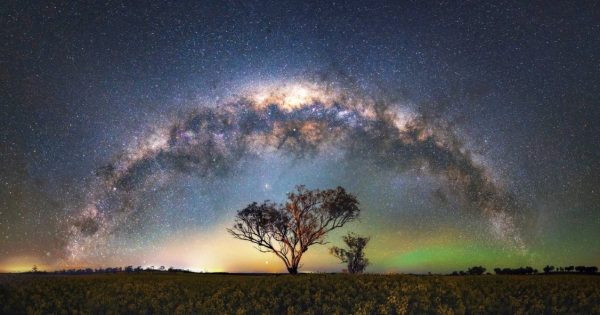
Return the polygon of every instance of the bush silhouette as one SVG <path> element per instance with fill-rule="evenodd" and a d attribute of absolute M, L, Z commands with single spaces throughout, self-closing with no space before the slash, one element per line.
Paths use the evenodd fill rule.
<path fill-rule="evenodd" d="M 365 237 L 352 233 L 350 233 L 343 237 L 344 242 L 349 249 L 346 249 L 335 247 L 330 248 L 331 254 L 340 259 L 342 263 L 347 263 L 347 269 L 349 273 L 355 274 L 364 272 L 369 263 L 368 259 L 365 258 L 364 250 L 370 239 L 369 237 Z"/>

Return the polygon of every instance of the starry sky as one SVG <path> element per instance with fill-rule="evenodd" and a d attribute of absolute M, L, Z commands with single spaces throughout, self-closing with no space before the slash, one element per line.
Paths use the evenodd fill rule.
<path fill-rule="evenodd" d="M 161 2 L 104 1 L 99 3 L 3 1 L 0 7 L 0 271 L 29 270 L 34 263 L 44 270 L 85 266 L 163 265 L 202 271 L 282 272 L 285 267 L 272 255 L 259 253 L 248 243 L 234 239 L 226 232 L 237 210 L 254 201 L 270 200 L 282 202 L 296 184 L 325 189 L 340 185 L 359 197 L 362 218 L 328 235 L 332 245 L 341 245 L 341 236 L 350 231 L 372 236 L 366 251 L 372 272 L 446 272 L 478 265 L 493 267 L 600 264 L 600 5 L 594 1 L 565 2 L 519 1 L 472 2 L 378 1 L 369 2 L 193 1 Z M 307 251 L 301 271 L 337 271 L 343 268 L 322 245 Z"/>

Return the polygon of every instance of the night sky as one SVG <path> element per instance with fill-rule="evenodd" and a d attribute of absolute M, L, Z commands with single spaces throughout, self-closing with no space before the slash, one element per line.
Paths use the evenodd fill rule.
<path fill-rule="evenodd" d="M 227 234 L 237 210 L 254 201 L 273 200 L 281 203 L 297 183 L 319 189 L 343 186 L 361 201 L 361 219 L 329 235 L 330 244 L 341 245 L 341 236 L 350 231 L 372 236 L 366 251 L 372 272 L 446 272 L 480 264 L 489 267 L 600 264 L 600 5 L 596 1 L 564 2 L 513 1 L 448 3 L 347 2 L 287 3 L 276 1 L 178 1 L 172 5 L 159 2 L 106 1 L 102 3 L 3 1 L 0 7 L 0 271 L 29 270 L 34 263 L 46 270 L 86 266 L 165 265 L 207 271 L 286 271 L 280 261 Z M 301 271 L 337 271 L 343 268 L 328 252 L 328 246 L 314 246 L 306 253 Z"/>

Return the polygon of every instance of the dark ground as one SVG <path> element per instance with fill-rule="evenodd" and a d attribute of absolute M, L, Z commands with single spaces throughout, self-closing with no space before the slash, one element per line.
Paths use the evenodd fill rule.
<path fill-rule="evenodd" d="M 260 275 L 204 274 L 182 273 L 132 273 L 77 275 L 26 274 L 0 274 L 0 311 L 4 314 L 227 314 L 401 314 L 409 313 L 462 314 L 514 314 L 518 313 L 553 314 L 600 314 L 600 277 L 584 275 L 524 276 L 499 276 L 495 275 L 469 276 L 352 275 L 338 274 Z"/>

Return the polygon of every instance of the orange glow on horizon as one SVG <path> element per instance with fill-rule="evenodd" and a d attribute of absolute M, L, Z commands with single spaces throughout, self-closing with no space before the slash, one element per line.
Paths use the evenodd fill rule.
<path fill-rule="evenodd" d="M 14 257 L 8 257 L 4 259 L 0 259 L 0 273 L 11 273 L 26 272 L 31 271 L 34 265 L 38 267 L 38 271 L 53 270 L 53 266 L 40 261 L 39 257 L 29 256 L 16 256 Z"/>

